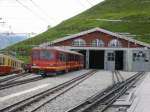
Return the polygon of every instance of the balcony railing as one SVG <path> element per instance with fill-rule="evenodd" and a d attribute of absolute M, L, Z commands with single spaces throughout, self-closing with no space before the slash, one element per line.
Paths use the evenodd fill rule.
<path fill-rule="evenodd" d="M 77 44 L 75 45 L 70 45 L 73 47 L 110 47 L 107 45 L 100 45 L 88 44 L 84 44 L 80 45 L 82 44 L 78 45 Z M 122 48 L 122 46 L 112 46 L 109 48 Z"/>

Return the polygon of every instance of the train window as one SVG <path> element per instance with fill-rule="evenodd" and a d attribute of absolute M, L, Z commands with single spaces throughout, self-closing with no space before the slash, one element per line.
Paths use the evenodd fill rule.
<path fill-rule="evenodd" d="M 13 68 L 13 61 L 11 61 L 11 65 Z"/>
<path fill-rule="evenodd" d="M 16 67 L 18 67 L 18 62 L 16 62 Z"/>
<path fill-rule="evenodd" d="M 63 54 L 60 53 L 60 61 L 63 61 Z"/>
<path fill-rule="evenodd" d="M 60 54 L 56 53 L 56 59 L 59 60 L 59 55 Z"/>
<path fill-rule="evenodd" d="M 39 58 L 39 51 L 33 51 L 32 53 L 32 57 L 34 60 L 38 60 Z"/>
<path fill-rule="evenodd" d="M 9 64 L 11 67 L 11 64 L 12 60 L 10 59 Z"/>
<path fill-rule="evenodd" d="M 14 61 L 12 61 L 12 67 L 14 67 Z"/>
<path fill-rule="evenodd" d="M 71 53 L 70 57 L 70 61 L 73 61 L 73 55 Z"/>
<path fill-rule="evenodd" d="M 14 67 L 16 67 L 16 62 L 14 60 Z"/>
<path fill-rule="evenodd" d="M 70 56 L 72 55 L 68 54 L 68 61 L 72 60 L 71 59 Z"/>
<path fill-rule="evenodd" d="M 10 59 L 8 59 L 8 65 L 10 65 Z"/>
<path fill-rule="evenodd" d="M 16 67 L 16 62 L 14 60 L 14 67 Z"/>
<path fill-rule="evenodd" d="M 68 54 L 66 54 L 65 57 L 66 62 L 68 62 Z"/>
<path fill-rule="evenodd" d="M 2 60 L 2 64 L 5 65 L 5 58 L 3 56 Z"/>
<path fill-rule="evenodd" d="M 40 59 L 49 60 L 55 59 L 54 58 L 54 52 L 53 51 L 49 51 L 45 50 L 46 51 L 40 51 Z"/>
<path fill-rule="evenodd" d="M 67 61 L 66 54 L 64 54 L 63 59 L 65 62 Z"/>
<path fill-rule="evenodd" d="M 60 53 L 60 61 L 66 61 L 67 59 L 66 60 L 66 55 L 62 53 Z"/>
<path fill-rule="evenodd" d="M 3 65 L 3 60 L 1 56 L 0 59 L 0 65 Z"/>

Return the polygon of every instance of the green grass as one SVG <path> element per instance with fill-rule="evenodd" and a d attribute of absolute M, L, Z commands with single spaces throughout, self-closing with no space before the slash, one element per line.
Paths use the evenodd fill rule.
<path fill-rule="evenodd" d="M 38 45 L 42 43 L 66 36 L 68 35 L 66 34 L 73 34 L 78 33 L 82 31 L 97 27 L 103 28 L 114 32 L 128 32 L 132 34 L 138 35 L 140 36 L 135 37 L 135 39 L 148 43 L 150 43 L 150 0 L 105 0 L 105 1 L 82 13 L 65 21 L 53 28 L 52 28 L 45 32 L 37 36 L 24 41 L 16 44 L 5 49 L 9 51 L 9 50 L 17 52 L 17 57 L 25 61 L 26 63 L 29 62 L 29 58 L 30 52 L 32 47 Z M 100 21 L 99 21 L 95 19 L 120 19 L 124 21 L 120 22 Z"/>

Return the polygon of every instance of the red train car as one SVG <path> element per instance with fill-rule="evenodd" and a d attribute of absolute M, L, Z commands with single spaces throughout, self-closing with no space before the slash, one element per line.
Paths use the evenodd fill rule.
<path fill-rule="evenodd" d="M 66 72 L 77 69 L 82 69 L 84 61 L 83 63 L 84 58 L 82 54 L 73 51 L 67 50 L 65 50 L 58 47 L 52 47 L 44 48 L 38 47 L 40 48 L 33 48 L 32 51 L 32 66 L 31 68 L 32 72 L 40 73 L 42 75 L 46 75 L 54 73 L 56 74 L 57 73 Z"/>

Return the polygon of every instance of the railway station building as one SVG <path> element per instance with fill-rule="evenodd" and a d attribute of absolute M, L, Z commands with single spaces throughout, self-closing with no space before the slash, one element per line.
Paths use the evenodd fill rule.
<path fill-rule="evenodd" d="M 44 43 L 39 46 L 43 47 L 47 47 L 54 46 L 62 47 L 65 49 L 76 51 L 83 54 L 84 55 L 84 59 L 85 65 L 84 63 L 85 68 L 90 69 L 90 68 L 95 69 L 109 70 L 114 71 L 112 70 L 132 71 L 150 71 L 150 45 L 133 39 L 104 29 L 98 28 L 94 28 L 92 29 L 75 34 L 58 39 L 51 42 Z"/>

